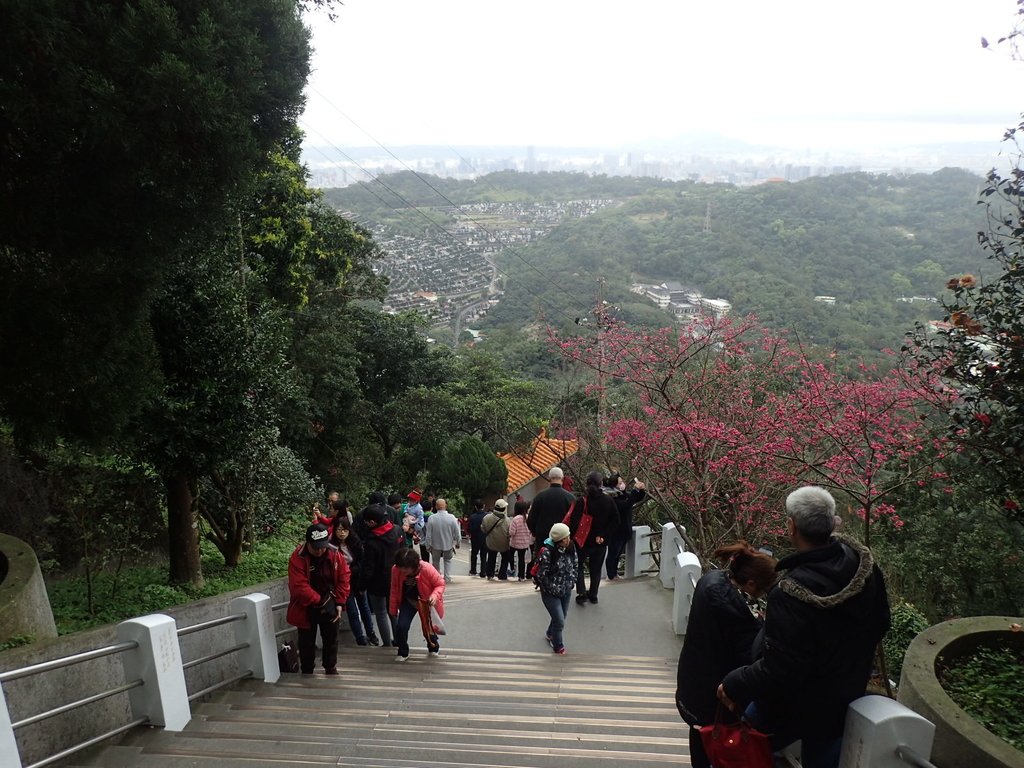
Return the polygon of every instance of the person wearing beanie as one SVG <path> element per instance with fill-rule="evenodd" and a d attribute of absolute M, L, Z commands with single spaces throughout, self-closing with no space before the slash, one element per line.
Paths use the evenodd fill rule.
<path fill-rule="evenodd" d="M 318 630 L 322 641 L 321 659 L 326 675 L 337 675 L 338 623 L 348 599 L 350 590 L 350 571 L 346 560 L 330 542 L 330 533 L 325 525 L 316 522 L 307 527 L 304 542 L 296 548 L 289 558 L 288 571 L 289 602 L 285 619 L 297 629 L 300 668 L 303 675 L 313 675 L 316 652 L 315 643 Z"/>
<path fill-rule="evenodd" d="M 421 503 L 422 496 L 418 490 L 412 490 L 407 496 L 408 503 L 403 512 L 402 529 L 406 536 L 406 545 L 411 547 L 419 544 L 425 522 L 423 507 Z"/>
<path fill-rule="evenodd" d="M 549 535 L 539 547 L 537 568 L 534 579 L 540 591 L 543 604 L 551 617 L 545 634 L 545 638 L 555 654 L 562 655 L 566 653 L 563 635 L 567 615 L 571 602 L 572 591 L 575 584 L 579 565 L 575 546 L 571 538 L 569 527 L 560 521 L 551 527 Z"/>
<path fill-rule="evenodd" d="M 532 500 L 532 505 L 527 517 L 527 525 L 534 538 L 537 549 L 548 536 L 553 523 L 561 522 L 570 508 L 574 500 L 574 495 L 563 487 L 564 475 L 562 469 L 556 466 L 550 469 L 546 474 L 550 483 L 550 487 L 542 491 Z"/>

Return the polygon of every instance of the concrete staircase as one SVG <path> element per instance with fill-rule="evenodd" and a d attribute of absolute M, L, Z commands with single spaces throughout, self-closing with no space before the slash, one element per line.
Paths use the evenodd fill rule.
<path fill-rule="evenodd" d="M 622 768 L 688 765 L 686 730 L 674 707 L 675 658 L 570 653 L 564 657 L 542 652 L 444 649 L 439 658 L 426 658 L 425 649 L 414 642 L 412 656 L 405 664 L 395 663 L 392 648 L 343 648 L 338 677 L 286 675 L 274 686 L 250 680 L 195 707 L 193 720 L 182 733 L 137 729 L 118 745 L 71 761 L 78 766 L 169 768 L 280 768 L 285 765 L 361 766 L 365 768 L 481 768 L 499 766 L 511 768 Z"/>

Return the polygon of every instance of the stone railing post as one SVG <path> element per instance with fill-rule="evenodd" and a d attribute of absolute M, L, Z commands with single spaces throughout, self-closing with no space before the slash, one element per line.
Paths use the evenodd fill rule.
<path fill-rule="evenodd" d="M 677 635 L 685 635 L 691 608 L 696 582 L 701 578 L 701 567 L 697 555 L 691 552 L 683 552 L 678 554 L 672 559 L 675 567 L 672 621 L 674 630 Z"/>
<path fill-rule="evenodd" d="M 626 547 L 625 578 L 632 578 L 638 577 L 651 567 L 653 560 L 650 550 L 650 538 L 651 528 L 647 526 L 633 526 L 632 535 Z"/>
<path fill-rule="evenodd" d="M 672 589 L 674 584 L 676 555 L 686 550 L 685 544 L 676 526 L 671 523 L 667 523 L 662 526 L 662 540 L 660 560 L 660 577 L 664 588 Z"/>
<path fill-rule="evenodd" d="M 22 764 L 17 743 L 5 697 L 2 685 L 0 685 L 0 768 L 22 768 Z"/>
<path fill-rule="evenodd" d="M 238 652 L 239 668 L 251 670 L 254 678 L 263 680 L 269 683 L 277 682 L 280 675 L 277 653 L 271 598 L 260 592 L 235 598 L 230 603 L 229 613 L 245 613 L 246 620 L 233 622 L 236 644 L 248 643 L 248 647 Z"/>
<path fill-rule="evenodd" d="M 191 714 L 175 620 L 166 615 L 154 614 L 122 622 L 116 627 L 119 641 L 136 641 L 139 647 L 122 655 L 126 681 L 142 679 L 144 684 L 128 692 L 133 717 L 147 717 L 152 725 L 161 726 L 170 731 L 180 731 L 188 724 Z"/>
<path fill-rule="evenodd" d="M 909 748 L 926 760 L 930 758 L 935 729 L 933 724 L 914 711 L 892 699 L 877 695 L 868 695 L 853 701 L 848 708 L 844 731 L 842 751 L 839 764 L 840 768 L 906 768 L 907 764 L 896 753 L 898 747 Z"/>

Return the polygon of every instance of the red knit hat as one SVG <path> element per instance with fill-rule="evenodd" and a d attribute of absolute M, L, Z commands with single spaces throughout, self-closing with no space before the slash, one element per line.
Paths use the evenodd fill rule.
<path fill-rule="evenodd" d="M 407 498 L 413 503 L 418 503 L 421 499 L 421 493 L 417 490 L 413 489 L 408 495 Z"/>

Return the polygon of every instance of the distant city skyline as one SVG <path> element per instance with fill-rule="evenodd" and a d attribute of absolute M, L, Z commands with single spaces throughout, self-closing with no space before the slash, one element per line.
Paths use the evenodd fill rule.
<path fill-rule="evenodd" d="M 1014 62 L 1005 46 L 981 47 L 980 38 L 994 39 L 1011 31 L 1016 9 L 1013 0 L 865 0 L 854 6 L 799 0 L 768 4 L 707 4 L 636 0 L 628 4 L 598 0 L 524 0 L 512 6 L 456 0 L 345 0 L 332 24 L 322 13 L 309 16 L 316 51 L 302 121 L 307 146 L 331 146 L 342 150 L 379 144 L 401 156 L 402 147 L 432 145 L 460 151 L 483 146 L 589 147 L 628 152 L 699 135 L 813 155 L 829 152 L 858 154 L 962 143 L 989 144 L 995 157 L 1005 128 L 1017 124 L 1024 101 L 1014 102 L 1024 63 Z"/>

